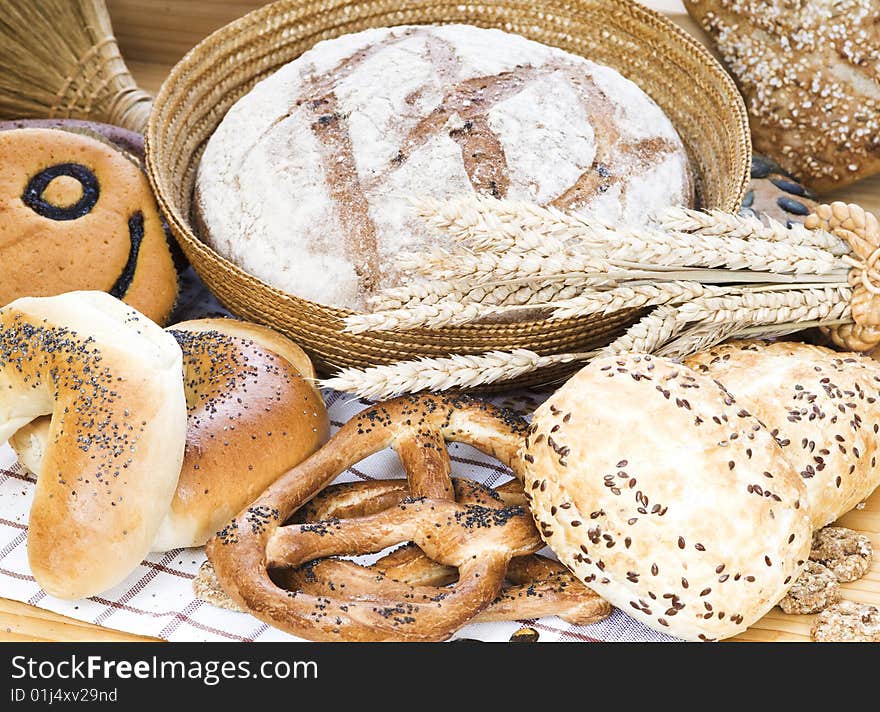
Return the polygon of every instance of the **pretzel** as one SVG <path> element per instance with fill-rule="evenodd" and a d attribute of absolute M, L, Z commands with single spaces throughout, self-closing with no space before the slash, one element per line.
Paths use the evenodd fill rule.
<path fill-rule="evenodd" d="M 556 615 L 575 625 L 589 625 L 610 615 L 612 607 L 578 580 L 560 562 L 534 554 L 511 559 L 505 577 L 506 583 L 497 599 L 475 617 L 474 622 L 521 620 Z M 432 561 L 418 546 L 407 544 L 368 566 L 333 559 L 317 561 L 299 569 L 287 569 L 274 578 L 286 588 L 324 595 L 335 589 L 337 581 L 347 578 L 349 591 L 353 580 L 362 581 L 365 588 L 406 596 L 412 593 L 415 586 L 444 586 L 456 581 L 455 568 Z M 386 480 L 337 484 L 327 488 L 297 513 L 296 522 L 305 523 L 343 517 L 365 516 L 398 505 L 410 495 L 406 480 Z M 472 480 L 453 478 L 456 502 L 497 508 L 525 505 L 526 501 L 521 484 L 515 479 L 493 490 Z"/>
<path fill-rule="evenodd" d="M 506 584 L 498 598 L 474 618 L 473 622 L 521 620 L 556 615 L 575 625 L 588 625 L 603 619 L 611 613 L 612 607 L 578 580 L 560 563 L 539 555 L 512 558 L 506 573 Z M 387 596 L 395 583 L 404 584 L 397 589 L 397 598 L 411 597 L 415 586 L 444 586 L 456 581 L 456 569 L 432 561 L 414 544 L 406 544 L 368 566 L 335 559 L 324 559 L 298 568 L 273 570 L 273 580 L 287 590 L 300 590 L 315 595 L 340 595 L 340 581 L 346 581 L 345 591 L 350 599 L 355 580 L 359 589 L 374 592 L 381 587 Z M 327 488 L 295 514 L 295 523 L 311 523 L 336 517 L 364 516 L 395 506 L 410 495 L 406 479 L 337 484 Z M 513 480 L 493 490 L 471 480 L 455 478 L 453 482 L 458 503 L 475 503 L 498 507 L 525 503 L 520 482 Z M 194 584 L 198 597 L 220 607 L 241 610 L 219 587 L 213 568 L 209 561 L 200 570 Z"/>
<path fill-rule="evenodd" d="M 317 640 L 371 641 L 376 640 L 432 641 L 445 639 L 488 607 L 500 594 L 510 561 L 544 547 L 526 508 L 521 505 L 456 503 L 445 441 L 465 442 L 508 465 L 519 477 L 522 467 L 517 453 L 527 425 L 513 414 L 465 397 L 409 396 L 370 407 L 351 420 L 316 454 L 281 477 L 209 542 L 207 551 L 222 586 L 235 602 L 263 621 L 301 637 Z M 342 519 L 332 518 L 312 523 L 282 524 L 350 465 L 387 447 L 395 448 L 408 475 L 409 496 L 376 513 Z M 282 587 L 292 570 L 324 557 L 373 553 L 403 542 L 414 542 L 431 560 L 458 570 L 456 584 L 441 588 L 385 579 L 382 586 L 347 576 L 353 571 L 345 565 L 346 576 L 316 594 Z M 320 562 L 325 570 L 344 562 Z M 391 562 L 405 565 L 403 553 Z"/>

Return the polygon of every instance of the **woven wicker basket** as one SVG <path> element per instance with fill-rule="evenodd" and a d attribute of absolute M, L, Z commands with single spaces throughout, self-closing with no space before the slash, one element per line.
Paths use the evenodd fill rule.
<path fill-rule="evenodd" d="M 155 101 L 146 134 L 148 172 L 158 199 L 180 244 L 201 277 L 233 312 L 284 332 L 308 350 L 322 373 L 344 366 L 368 366 L 427 356 L 528 348 L 543 354 L 588 350 L 608 342 L 638 315 L 624 311 L 608 317 L 461 327 L 391 333 L 343 334 L 344 311 L 304 300 L 266 285 L 216 254 L 198 239 L 191 213 L 194 176 L 205 143 L 233 103 L 264 78 L 320 41 L 371 27 L 411 24 L 458 22 L 503 29 L 606 63 L 638 83 L 669 115 L 686 144 L 698 174 L 698 192 L 702 206 L 731 210 L 739 206 L 749 178 L 750 144 L 746 111 L 734 84 L 704 48 L 664 18 L 630 0 L 574 0 L 566 2 L 512 0 L 463 4 L 455 0 L 378 0 L 365 2 L 281 0 L 251 13 L 212 34 L 187 54 L 173 69 Z M 549 383 L 576 368 L 564 365 L 526 376 L 518 385 Z"/>

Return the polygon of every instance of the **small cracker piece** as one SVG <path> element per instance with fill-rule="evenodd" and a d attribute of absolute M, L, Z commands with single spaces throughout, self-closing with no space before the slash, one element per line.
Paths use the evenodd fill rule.
<path fill-rule="evenodd" d="M 244 612 L 222 588 L 210 561 L 204 561 L 193 581 L 193 588 L 195 595 L 198 599 L 220 608 L 240 612 Z"/>
<path fill-rule="evenodd" d="M 869 538 L 865 535 L 843 527 L 826 527 L 814 533 L 810 555 L 810 560 L 821 564 L 830 569 L 840 583 L 852 582 L 864 576 L 870 568 L 873 554 L 873 549 Z"/>
<path fill-rule="evenodd" d="M 846 600 L 842 600 L 818 614 L 811 631 L 812 640 L 818 642 L 880 642 L 880 610 L 875 606 Z"/>
<path fill-rule="evenodd" d="M 779 603 L 780 608 L 787 614 L 811 614 L 819 612 L 838 601 L 840 593 L 840 586 L 835 576 L 828 568 L 816 562 L 809 561 L 803 571 L 784 597 Z"/>

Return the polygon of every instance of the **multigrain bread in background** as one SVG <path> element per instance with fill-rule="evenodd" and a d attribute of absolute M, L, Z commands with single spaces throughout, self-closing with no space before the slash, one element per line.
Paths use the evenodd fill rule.
<path fill-rule="evenodd" d="M 175 494 L 152 544 L 154 552 L 202 545 L 227 521 L 256 498 L 275 479 L 313 453 L 328 438 L 329 422 L 323 400 L 312 379 L 316 377 L 310 360 L 296 344 L 268 328 L 230 319 L 204 319 L 179 323 L 167 329 L 181 345 L 188 418 L 185 454 Z M 35 473 L 41 473 L 43 457 L 49 442 L 49 418 L 41 418 L 22 428 L 9 440 L 23 465 Z"/>
<path fill-rule="evenodd" d="M 837 519 L 867 497 L 880 483 L 880 366 L 870 358 L 852 353 L 839 353 L 823 347 L 793 342 L 740 341 L 720 345 L 686 359 L 685 363 L 699 372 L 724 384 L 741 405 L 762 421 L 771 431 L 806 487 L 806 501 L 813 529 L 818 529 Z"/>
<path fill-rule="evenodd" d="M 378 28 L 322 42 L 262 82 L 234 105 L 209 141 L 199 166 L 195 203 L 203 239 L 223 256 L 274 287 L 324 304 L 360 309 L 375 290 L 396 285 L 404 278 L 393 265 L 400 250 L 427 249 L 443 240 L 417 217 L 408 199 L 415 197 L 447 198 L 475 193 L 595 212 L 604 219 L 644 221 L 649 213 L 663 207 L 693 203 L 693 184 L 686 151 L 671 122 L 646 94 L 615 71 L 582 58 L 502 31 L 461 25 Z"/>
<path fill-rule="evenodd" d="M 181 351 L 173 337 L 131 308 L 103 292 L 74 292 L 55 297 L 20 299 L 0 310 L 0 442 L 36 417 L 53 414 L 30 515 L 27 542 L 30 567 L 38 583 L 52 596 L 74 599 L 96 594 L 121 582 L 147 554 L 173 497 L 183 458 L 186 435 L 186 405 L 181 378 Z"/>
<path fill-rule="evenodd" d="M 685 0 L 686 9 L 710 35 L 745 97 L 751 119 L 754 149 L 771 157 L 808 186 L 820 192 L 838 188 L 880 171 L 880 23 L 880 0 L 717 0 Z"/>
<path fill-rule="evenodd" d="M 619 609 L 661 632 L 691 640 L 711 640 L 735 635 L 769 611 L 797 578 L 810 552 L 811 527 L 803 482 L 768 429 L 717 382 L 669 359 L 645 355 L 599 357 L 578 373 L 536 411 L 522 453 L 526 465 L 524 485 L 537 526 L 547 544 L 578 578 Z"/>
<path fill-rule="evenodd" d="M 61 129 L 56 122 L 6 122 L 0 126 L 0 306 L 22 296 L 50 296 L 76 290 L 103 290 L 127 303 L 157 323 L 165 323 L 175 303 L 179 283 L 159 211 L 147 179 L 136 158 L 126 152 L 137 147 L 138 136 L 115 128 L 75 121 Z"/>

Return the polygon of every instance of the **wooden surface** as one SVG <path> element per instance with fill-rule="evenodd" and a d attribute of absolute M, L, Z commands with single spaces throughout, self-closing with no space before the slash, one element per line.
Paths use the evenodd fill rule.
<path fill-rule="evenodd" d="M 142 87 L 151 92 L 157 91 L 171 66 L 191 47 L 212 31 L 264 3 L 256 0 L 107 0 L 120 46 L 131 70 Z M 0 598 L 0 641 L 145 641 L 153 639 L 128 634 L 84 623 L 34 607 Z M 869 499 L 863 510 L 855 510 L 841 519 L 840 524 L 868 534 L 878 555 L 869 573 L 858 581 L 843 586 L 845 597 L 852 600 L 880 604 L 880 490 Z M 777 608 L 736 640 L 749 641 L 809 641 L 809 632 L 814 616 L 788 616 Z M 880 214 L 880 175 L 824 197 L 825 201 L 840 200 L 857 203 Z M 645 4 L 662 11 L 680 26 L 705 42 L 705 35 L 686 14 L 680 0 L 645 0 Z"/>

